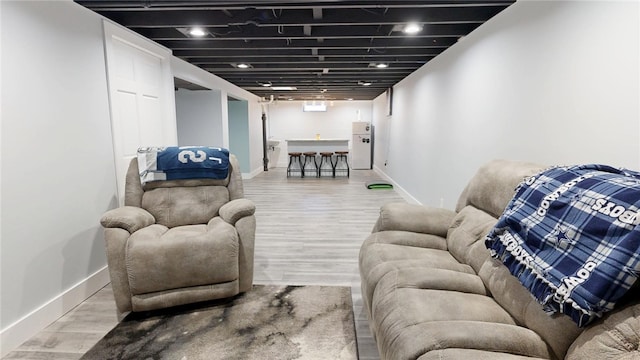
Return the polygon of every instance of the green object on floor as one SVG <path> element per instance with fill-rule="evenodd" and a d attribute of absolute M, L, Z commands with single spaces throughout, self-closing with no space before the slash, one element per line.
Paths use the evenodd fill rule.
<path fill-rule="evenodd" d="M 382 181 L 373 181 L 365 184 L 368 189 L 392 189 L 393 187 L 393 185 L 389 183 Z"/>

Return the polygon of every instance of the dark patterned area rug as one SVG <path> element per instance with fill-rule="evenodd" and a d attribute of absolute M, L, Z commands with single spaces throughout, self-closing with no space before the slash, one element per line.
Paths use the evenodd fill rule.
<path fill-rule="evenodd" d="M 222 301 L 210 302 L 158 311 L 130 314 L 83 356 L 81 360 L 130 359 L 210 360 L 215 359 L 273 359 L 282 360 L 305 359 L 328 359 L 353 360 L 358 359 L 350 287 L 309 286 L 266 286 L 256 285 L 250 292 Z"/>

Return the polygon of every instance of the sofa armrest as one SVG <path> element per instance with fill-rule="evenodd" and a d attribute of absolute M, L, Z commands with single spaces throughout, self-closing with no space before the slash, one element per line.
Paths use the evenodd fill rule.
<path fill-rule="evenodd" d="M 376 232 L 390 230 L 397 230 L 436 235 L 446 237 L 448 229 L 456 214 L 454 211 L 446 209 L 429 207 L 419 205 L 404 203 L 389 203 L 382 206 L 380 210 L 380 215 L 374 227 L 372 232 Z"/>
<path fill-rule="evenodd" d="M 147 211 L 141 208 L 129 206 L 124 206 L 122 207 L 107 211 L 102 217 L 100 221 L 101 225 L 105 228 L 121 228 L 127 231 L 131 234 L 140 229 L 156 223 L 154 216 Z"/>
<path fill-rule="evenodd" d="M 253 215 L 255 212 L 255 204 L 251 201 L 247 199 L 237 199 L 229 202 L 220 207 L 219 212 L 220 217 L 226 222 L 233 225 L 241 218 Z"/>

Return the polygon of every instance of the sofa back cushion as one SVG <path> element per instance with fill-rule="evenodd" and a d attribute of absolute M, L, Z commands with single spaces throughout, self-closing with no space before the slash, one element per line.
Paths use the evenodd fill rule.
<path fill-rule="evenodd" d="M 527 177 L 531 176 L 543 170 L 545 166 L 531 163 L 501 160 L 494 160 L 479 168 L 477 172 L 470 181 L 460 196 L 456 208 L 456 212 L 461 211 L 465 206 L 470 205 L 482 210 L 496 218 L 500 216 L 515 193 L 515 189 L 519 183 Z"/>
<path fill-rule="evenodd" d="M 570 345 L 582 331 L 570 317 L 562 314 L 548 315 L 525 287 L 509 271 L 500 261 L 487 257 L 478 274 L 496 302 L 513 316 L 518 323 L 536 332 L 550 347 L 557 359 L 563 359 Z"/>
<path fill-rule="evenodd" d="M 197 224 L 205 224 L 212 218 L 218 215 L 219 208 L 224 204 L 232 200 L 239 199 L 244 197 L 242 177 L 236 157 L 230 153 L 229 158 L 229 173 L 226 179 L 189 179 L 147 182 L 143 187 L 140 180 L 137 158 L 132 159 L 127 172 L 124 205 L 143 208 L 151 213 L 155 218 L 157 223 L 171 228 L 177 226 Z"/>
<path fill-rule="evenodd" d="M 612 359 L 636 359 L 640 358 L 640 305 L 637 300 L 633 303 L 626 304 L 611 312 L 605 314 L 602 319 L 596 322 L 582 333 L 571 346 L 566 356 L 566 360 L 589 360 Z M 635 299 L 638 299 L 639 295 L 636 291 Z"/>
<path fill-rule="evenodd" d="M 452 223 L 447 236 L 447 246 L 449 251 L 458 261 L 470 265 L 479 275 L 494 300 L 509 313 L 520 324 L 536 332 L 548 344 L 551 351 L 558 359 L 562 359 L 568 348 L 581 331 L 568 316 L 549 316 L 543 311 L 542 307 L 509 271 L 502 263 L 491 258 L 489 252 L 484 243 L 485 236 L 496 222 L 496 218 L 473 206 L 466 206 L 457 215 Z"/>
<path fill-rule="evenodd" d="M 243 198 L 244 194 L 242 176 L 237 158 L 233 154 L 229 154 L 229 161 L 230 166 L 228 175 L 226 179 L 189 179 L 147 182 L 144 186 L 141 184 L 137 159 L 133 158 L 130 163 L 126 176 L 126 183 L 124 201 L 124 205 L 138 207 L 142 207 L 142 199 L 145 192 L 160 188 L 173 188 L 182 187 L 186 188 L 195 187 L 224 187 L 227 189 L 229 200 L 233 200 Z"/>
<path fill-rule="evenodd" d="M 479 272 L 481 267 L 490 255 L 489 251 L 484 244 L 484 238 L 497 221 L 497 219 L 483 211 L 471 206 L 466 206 L 457 214 L 450 226 L 447 236 L 447 246 L 448 250 L 459 262 L 470 265 L 476 273 Z"/>
<path fill-rule="evenodd" d="M 617 356 L 627 359 L 635 358 L 640 351 L 639 337 L 640 331 L 640 289 L 628 296 L 629 304 L 607 313 L 603 319 L 584 329 L 579 328 L 568 316 L 560 314 L 548 315 L 527 289 L 509 271 L 500 261 L 491 258 L 484 242 L 485 238 L 515 193 L 515 188 L 525 178 L 536 174 L 545 169 L 544 166 L 527 163 L 495 160 L 480 168 L 464 190 L 459 199 L 456 210 L 457 214 L 450 227 L 447 236 L 447 245 L 450 252 L 458 261 L 470 265 L 479 275 L 488 291 L 497 303 L 511 314 L 517 323 L 534 331 L 549 345 L 550 352 L 557 359 L 578 360 L 599 359 Z"/>
<path fill-rule="evenodd" d="M 206 224 L 209 220 L 218 215 L 219 208 L 229 201 L 229 190 L 224 186 L 199 186 L 195 187 L 160 187 L 144 192 L 142 197 L 141 206 L 155 217 L 157 223 L 171 228 L 184 225 Z"/>
<path fill-rule="evenodd" d="M 545 169 L 545 166 L 535 164 L 502 160 L 495 160 L 481 167 L 467 185 L 460 197 L 456 209 L 458 213 L 448 233 L 447 244 L 450 252 L 459 261 L 471 265 L 481 278 L 494 299 L 507 311 L 511 314 L 518 323 L 538 333 L 549 345 L 552 353 L 559 359 L 563 359 L 568 348 L 581 331 L 569 317 L 563 315 L 549 316 L 543 311 L 542 307 L 509 271 L 503 264 L 491 258 L 484 242 L 485 238 L 515 193 L 516 186 L 527 177 L 534 175 Z"/>

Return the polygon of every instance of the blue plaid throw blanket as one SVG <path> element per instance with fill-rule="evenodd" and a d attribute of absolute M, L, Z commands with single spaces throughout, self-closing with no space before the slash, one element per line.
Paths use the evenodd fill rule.
<path fill-rule="evenodd" d="M 640 272 L 640 173 L 599 165 L 581 165 L 566 167 L 554 167 L 527 179 L 518 186 L 516 193 L 497 223 L 487 236 L 485 243 L 494 258 L 500 259 L 543 306 L 548 313 L 563 313 L 570 316 L 581 328 L 613 308 L 615 304 L 636 281 Z"/>
<path fill-rule="evenodd" d="M 223 148 L 199 146 L 178 147 L 174 146 L 172 147 L 149 147 L 139 148 L 137 156 L 140 178 L 142 184 L 152 181 L 187 179 L 199 179 L 203 178 L 224 179 L 227 177 L 229 169 L 229 151 Z"/>

